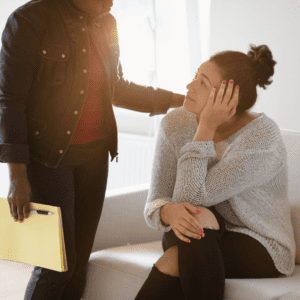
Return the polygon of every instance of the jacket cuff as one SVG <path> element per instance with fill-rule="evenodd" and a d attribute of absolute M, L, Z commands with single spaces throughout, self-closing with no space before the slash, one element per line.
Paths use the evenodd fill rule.
<path fill-rule="evenodd" d="M 26 164 L 30 163 L 30 156 L 29 145 L 25 144 L 4 144 L 0 145 L 0 162 L 5 163 L 22 163 Z"/>
<path fill-rule="evenodd" d="M 150 113 L 150 117 L 161 114 L 166 114 L 169 108 L 171 107 L 173 95 L 173 92 L 168 91 L 163 89 L 158 88 L 155 90 L 159 92 L 160 93 L 155 93 L 154 95 L 152 112 Z"/>

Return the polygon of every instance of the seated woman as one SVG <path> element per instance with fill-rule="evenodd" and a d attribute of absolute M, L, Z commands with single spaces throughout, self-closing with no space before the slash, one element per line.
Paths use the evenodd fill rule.
<path fill-rule="evenodd" d="M 188 92 L 183 106 L 169 113 L 162 119 L 156 145 L 150 188 L 144 212 L 146 222 L 152 228 L 164 232 L 162 242 L 164 254 L 155 264 L 135 300 L 190 299 L 218 300 L 224 299 L 225 279 L 248 278 L 273 278 L 290 275 L 294 272 L 296 248 L 291 220 L 288 193 L 287 153 L 278 125 L 264 113 L 258 114 L 247 111 L 255 104 L 257 98 L 256 85 L 264 88 L 273 82 L 268 80 L 274 73 L 274 67 L 277 62 L 272 59 L 272 54 L 268 47 L 263 45 L 257 47 L 251 45 L 247 55 L 241 52 L 227 51 L 215 54 L 199 68 L 197 75 L 191 83 L 187 85 Z M 204 235 L 199 234 L 204 227 Z"/>

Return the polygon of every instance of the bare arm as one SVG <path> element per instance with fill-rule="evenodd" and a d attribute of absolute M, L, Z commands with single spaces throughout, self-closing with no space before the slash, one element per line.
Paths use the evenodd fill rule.
<path fill-rule="evenodd" d="M 9 171 L 10 182 L 15 181 L 21 179 L 27 179 L 27 165 L 25 164 L 11 163 L 7 163 Z"/>

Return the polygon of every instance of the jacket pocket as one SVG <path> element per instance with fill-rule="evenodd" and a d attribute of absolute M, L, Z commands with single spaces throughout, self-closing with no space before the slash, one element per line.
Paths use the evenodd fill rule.
<path fill-rule="evenodd" d="M 65 46 L 45 44 L 40 48 L 39 53 L 41 57 L 41 62 L 38 73 L 38 82 L 45 83 L 51 85 L 59 85 L 63 84 L 65 80 L 66 74 L 67 63 L 70 58 L 70 46 Z"/>
<path fill-rule="evenodd" d="M 35 118 L 28 118 L 27 121 L 27 129 L 29 137 L 36 139 L 40 139 L 44 134 L 47 128 L 47 125 L 40 122 Z"/>

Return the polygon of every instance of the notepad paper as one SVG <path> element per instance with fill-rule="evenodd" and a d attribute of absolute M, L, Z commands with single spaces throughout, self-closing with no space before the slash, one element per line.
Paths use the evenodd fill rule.
<path fill-rule="evenodd" d="M 10 213 L 8 201 L 4 198 L 0 198 L 0 259 L 8 260 L 26 263 L 31 265 L 45 268 L 60 272 L 68 271 L 62 221 L 61 208 L 54 206 L 46 205 L 30 202 L 30 209 L 51 211 L 53 215 L 30 214 L 29 218 L 24 219 L 23 223 L 15 222 Z"/>

